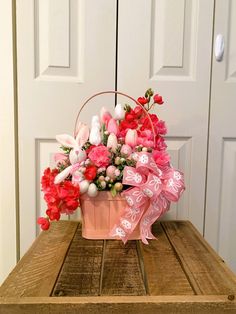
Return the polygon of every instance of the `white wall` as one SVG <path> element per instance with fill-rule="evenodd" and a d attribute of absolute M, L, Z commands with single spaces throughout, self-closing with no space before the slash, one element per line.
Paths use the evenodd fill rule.
<path fill-rule="evenodd" d="M 13 74 L 13 65 L 12 22 L 12 1 L 6 0 L 1 0 L 0 3 L 0 285 L 16 263 L 16 214 L 15 179 L 15 156 L 14 123 L 14 94 L 13 89 L 14 85 Z"/>

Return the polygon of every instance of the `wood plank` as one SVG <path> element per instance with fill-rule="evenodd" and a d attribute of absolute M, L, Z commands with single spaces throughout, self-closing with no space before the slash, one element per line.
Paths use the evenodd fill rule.
<path fill-rule="evenodd" d="M 209 246 L 202 236 L 197 232 L 190 222 L 182 221 L 166 221 L 161 223 L 171 243 L 179 258 L 183 268 L 193 286 L 198 288 L 197 294 L 214 295 L 220 294 L 225 295 L 230 295 L 234 296 L 236 292 L 236 281 L 235 277 L 224 264 L 217 254 L 213 253 L 213 249 Z"/>
<path fill-rule="evenodd" d="M 99 294 L 100 278 L 102 260 L 103 248 L 103 240 L 87 240 L 82 237 L 81 231 L 81 227 L 79 227 L 76 232 L 69 249 L 59 276 L 55 285 L 52 295 L 55 296 L 68 296 L 97 295 Z"/>
<path fill-rule="evenodd" d="M 218 314 L 232 314 L 236 313 L 236 302 L 228 300 L 227 296 L 198 296 L 193 296 L 120 296 L 106 297 L 102 296 L 98 297 L 65 297 L 57 298 L 53 297 L 47 298 L 17 298 L 12 299 L 0 298 L 0 313 L 7 314 L 33 314 L 37 313 L 44 314 L 62 314 L 66 313 L 75 314 L 81 313 L 82 314 L 100 313 L 109 314 L 121 314 L 119 313 L 132 314 L 142 313 L 149 314 L 157 313 L 168 314 L 172 313 L 185 314 L 207 314 L 211 313 Z"/>
<path fill-rule="evenodd" d="M 49 230 L 45 232 L 41 232 L 38 238 L 34 242 L 30 248 L 7 278 L 0 288 L 0 296 L 6 296 L 11 297 L 16 296 L 20 297 L 33 296 L 49 296 L 52 290 L 59 272 L 64 260 L 67 251 L 73 237 L 78 226 L 78 222 L 66 221 L 53 222 Z"/>
<path fill-rule="evenodd" d="M 145 245 L 140 242 L 140 248 L 143 258 L 144 266 L 147 279 L 149 294 L 152 295 L 193 295 L 194 292 L 180 264 L 178 259 L 169 242 L 168 239 L 159 222 L 154 224 L 152 228 L 153 233 L 157 238 L 157 240 L 149 240 L 149 245 Z"/>
<path fill-rule="evenodd" d="M 104 266 L 102 284 L 102 295 L 145 295 L 146 293 L 139 261 L 136 245 L 136 241 L 128 241 L 125 246 L 121 241 L 115 240 L 107 240 L 106 242 L 104 262 Z"/>

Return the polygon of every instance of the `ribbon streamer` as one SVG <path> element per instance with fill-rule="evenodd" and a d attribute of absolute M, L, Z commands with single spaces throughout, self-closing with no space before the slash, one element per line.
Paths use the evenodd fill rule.
<path fill-rule="evenodd" d="M 114 226 L 109 235 L 113 237 L 118 237 L 125 243 L 128 241 L 132 233 L 138 224 L 139 224 L 141 239 L 143 243 L 148 244 L 147 239 L 155 239 L 155 237 L 151 231 L 151 227 L 154 222 L 169 209 L 171 201 L 176 202 L 178 201 L 185 188 L 184 184 L 183 175 L 181 172 L 169 166 L 162 170 L 158 167 L 153 158 L 151 153 L 141 152 L 137 154 L 138 160 L 135 168 L 127 166 L 124 168 L 123 179 L 123 184 L 129 185 L 132 187 L 122 193 L 127 202 L 127 206 L 121 214 L 117 222 Z"/>

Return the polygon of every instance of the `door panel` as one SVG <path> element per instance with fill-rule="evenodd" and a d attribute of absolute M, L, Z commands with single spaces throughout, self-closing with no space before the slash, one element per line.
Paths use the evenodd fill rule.
<path fill-rule="evenodd" d="M 235 193 L 236 171 L 236 128 L 235 119 L 236 97 L 236 2 L 229 0 L 217 0 L 215 10 L 215 25 L 214 38 L 219 34 L 224 35 L 225 49 L 222 62 L 217 62 L 213 54 L 212 82 L 210 124 L 209 149 L 206 212 L 206 216 L 205 237 L 210 243 L 229 264 L 236 272 L 236 241 L 235 243 L 236 231 L 235 225 L 236 219 L 236 204 Z"/>
<path fill-rule="evenodd" d="M 36 219 L 45 208 L 46 204 L 42 200 L 40 192 L 40 179 L 43 169 L 50 164 L 51 156 L 58 148 L 55 139 L 56 134 L 65 133 L 72 134 L 76 115 L 83 101 L 93 93 L 101 90 L 114 89 L 115 81 L 116 0 L 100 0 L 96 1 L 88 0 L 18 0 L 17 5 L 17 43 L 18 65 L 19 137 L 20 187 L 20 216 L 21 254 L 23 254 L 36 236 Z M 101 98 L 84 109 L 81 115 L 81 121 L 89 122 L 92 113 L 98 113 L 100 108 L 96 105 L 101 102 Z M 111 96 L 103 99 L 103 103 L 109 108 L 114 106 L 114 97 Z"/>
<path fill-rule="evenodd" d="M 211 52 L 213 19 L 214 1 L 194 0 L 119 0 L 118 71 L 118 89 L 126 92 L 135 97 L 140 96 L 149 86 L 160 93 L 165 98 L 165 105 L 157 108 L 156 113 L 167 122 L 168 130 L 167 144 L 172 158 L 173 165 L 185 172 L 186 190 L 178 205 L 174 205 L 165 218 L 178 219 L 190 219 L 202 233 L 203 229 L 204 219 L 204 207 L 207 141 L 210 82 Z M 132 7 L 132 14 L 129 13 Z"/>

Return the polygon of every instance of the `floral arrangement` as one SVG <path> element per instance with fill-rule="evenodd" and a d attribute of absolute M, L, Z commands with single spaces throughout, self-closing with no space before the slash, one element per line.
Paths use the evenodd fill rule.
<path fill-rule="evenodd" d="M 123 106 L 117 103 L 113 115 L 103 107 L 100 113 L 100 117 L 96 115 L 92 117 L 91 127 L 80 122 L 77 125 L 75 137 L 65 134 L 56 136 L 57 141 L 61 144 L 62 152 L 55 154 L 56 169 L 47 168 L 44 172 L 41 182 L 44 198 L 47 204 L 46 217 L 38 217 L 38 223 L 44 231 L 50 227 L 50 221 L 59 220 L 62 213 L 71 214 L 80 206 L 79 197 L 86 192 L 89 197 L 96 197 L 99 192 L 109 190 L 114 197 L 120 192 L 126 199 L 129 209 L 138 212 L 134 219 L 121 218 L 114 227 L 112 231 L 113 235 L 119 236 L 126 243 L 128 236 L 140 220 L 143 226 L 142 232 L 142 239 L 146 244 L 146 238 L 153 238 L 150 229 L 151 224 L 162 214 L 169 209 L 170 201 L 177 201 L 184 189 L 183 174 L 170 166 L 170 157 L 166 150 L 167 146 L 163 137 L 167 132 L 165 122 L 159 119 L 157 115 L 149 113 L 153 107 L 164 103 L 162 96 L 153 93 L 152 89 L 148 89 L 143 97 L 139 97 L 136 102 L 137 106 L 133 109 L 127 104 Z M 145 203 L 150 208 L 146 211 Z"/>

